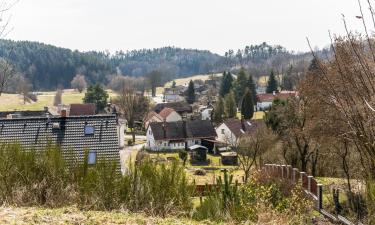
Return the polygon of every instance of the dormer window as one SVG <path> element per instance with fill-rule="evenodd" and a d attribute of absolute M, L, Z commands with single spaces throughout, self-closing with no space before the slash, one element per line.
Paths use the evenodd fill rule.
<path fill-rule="evenodd" d="M 84 127 L 84 131 L 85 135 L 93 135 L 94 133 L 94 126 L 87 125 Z"/>

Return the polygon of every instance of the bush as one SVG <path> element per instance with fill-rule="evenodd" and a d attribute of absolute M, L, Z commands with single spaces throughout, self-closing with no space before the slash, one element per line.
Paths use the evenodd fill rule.
<path fill-rule="evenodd" d="M 75 155 L 69 155 L 74 161 L 66 164 L 59 148 L 49 144 L 45 149 L 25 151 L 19 144 L 0 144 L 0 204 L 9 204 L 22 206 L 39 206 L 58 207 L 75 204 L 85 209 L 108 210 L 125 208 L 131 211 L 141 211 L 151 215 L 164 216 L 168 214 L 182 214 L 190 212 L 192 208 L 191 198 L 193 189 L 188 184 L 183 167 L 176 162 L 166 165 L 158 165 L 153 163 L 146 157 L 130 169 L 126 175 L 121 175 L 118 168 L 118 163 L 98 158 L 98 163 L 94 167 L 87 164 L 87 153 L 82 164 Z"/>
<path fill-rule="evenodd" d="M 234 221 L 239 223 L 247 221 L 258 222 L 260 209 L 277 216 L 282 215 L 287 218 L 289 224 L 304 224 L 310 217 L 309 213 L 311 210 L 311 202 L 306 199 L 302 188 L 285 185 L 291 188 L 287 191 L 279 181 L 268 182 L 264 183 L 259 180 L 254 179 L 239 188 L 232 181 L 234 177 L 224 172 L 224 179 L 218 178 L 217 181 L 218 186 L 217 190 L 213 189 L 208 196 L 194 212 L 194 218 L 198 220 L 203 220 L 208 219 L 216 221 Z"/>

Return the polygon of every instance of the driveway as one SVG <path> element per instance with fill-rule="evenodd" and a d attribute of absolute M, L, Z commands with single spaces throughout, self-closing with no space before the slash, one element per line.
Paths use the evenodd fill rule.
<path fill-rule="evenodd" d="M 120 158 L 121 170 L 122 174 L 124 174 L 128 171 L 129 167 L 129 160 L 134 160 L 138 151 L 142 149 L 145 145 L 146 144 L 140 144 L 138 145 L 130 146 L 126 146 L 121 150 L 120 151 Z"/>

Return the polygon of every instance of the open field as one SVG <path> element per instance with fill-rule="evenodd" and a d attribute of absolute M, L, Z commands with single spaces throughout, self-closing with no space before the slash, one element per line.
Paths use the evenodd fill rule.
<path fill-rule="evenodd" d="M 187 86 L 190 80 L 202 80 L 204 81 L 209 79 L 210 75 L 211 74 L 204 74 L 202 75 L 194 75 L 189 77 L 176 79 L 174 80 L 176 83 L 176 85 L 182 85 Z M 164 87 L 171 87 L 173 81 L 169 81 L 171 82 L 167 82 Z M 223 75 L 220 73 L 216 74 L 213 75 L 216 76 L 220 77 Z"/>
<path fill-rule="evenodd" d="M 56 91 L 50 92 L 38 92 L 38 101 L 24 104 L 22 95 L 16 94 L 2 94 L 0 97 L 0 111 L 21 110 L 42 110 L 45 106 L 52 107 L 54 98 Z M 77 91 L 70 89 L 65 89 L 62 98 L 62 104 L 82 103 L 83 98 L 85 93 L 80 93 Z M 110 90 L 107 90 L 110 96 L 110 98 L 116 96 L 116 94 Z"/>
<path fill-rule="evenodd" d="M 263 111 L 257 111 L 256 113 L 255 111 L 252 119 L 254 120 L 258 120 L 263 119 L 264 115 L 265 117 L 265 112 Z M 237 118 L 240 119 L 241 117 L 241 112 L 237 112 Z"/>
<path fill-rule="evenodd" d="M 263 75 L 265 76 L 260 76 L 257 81 L 257 84 L 262 87 L 266 87 L 268 82 L 269 76 L 270 75 Z M 276 75 L 276 78 L 278 82 L 282 82 L 282 74 L 278 74 L 280 75 Z"/>

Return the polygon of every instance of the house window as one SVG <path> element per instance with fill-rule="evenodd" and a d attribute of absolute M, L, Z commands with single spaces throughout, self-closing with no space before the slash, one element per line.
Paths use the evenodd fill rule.
<path fill-rule="evenodd" d="M 88 165 L 92 165 L 96 164 L 97 155 L 95 154 L 97 154 L 96 151 L 89 151 L 87 160 Z"/>
<path fill-rule="evenodd" d="M 225 132 L 225 130 L 223 129 L 221 129 L 221 134 L 224 134 Z"/>
<path fill-rule="evenodd" d="M 195 144 L 199 144 L 199 141 L 197 140 L 195 140 Z"/>
<path fill-rule="evenodd" d="M 164 143 L 165 148 L 167 145 L 167 143 Z"/>
<path fill-rule="evenodd" d="M 92 126 L 86 125 L 84 129 L 85 136 L 86 135 L 93 135 L 94 133 L 94 126 Z"/>

